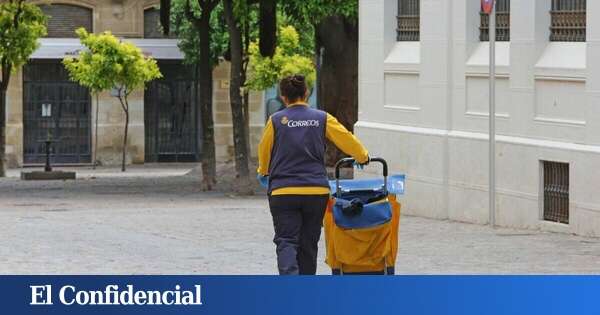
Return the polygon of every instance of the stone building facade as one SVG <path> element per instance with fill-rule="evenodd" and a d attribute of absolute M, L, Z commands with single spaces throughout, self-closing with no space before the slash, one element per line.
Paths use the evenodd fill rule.
<path fill-rule="evenodd" d="M 9 168 L 43 163 L 44 140 L 50 137 L 55 140 L 53 160 L 58 164 L 88 164 L 92 162 L 95 134 L 95 116 L 98 105 L 98 159 L 104 165 L 120 163 L 120 154 L 124 129 L 124 115 L 117 98 L 110 92 L 101 93 L 97 105 L 94 97 L 85 89 L 70 81 L 61 63 L 63 57 L 76 55 L 81 46 L 74 33 L 75 28 L 82 27 L 97 33 L 108 30 L 124 40 L 133 42 L 146 54 L 157 60 L 165 78 L 149 83 L 145 90 L 134 91 L 130 97 L 130 121 L 127 163 L 168 162 L 198 162 L 201 152 L 200 118 L 197 103 L 197 87 L 193 67 L 182 64 L 183 55 L 177 46 L 177 38 L 162 36 L 158 24 L 158 0 L 61 0 L 57 1 L 39 1 L 42 10 L 50 16 L 48 36 L 40 40 L 40 47 L 32 56 L 29 63 L 12 76 L 8 92 L 7 125 L 7 156 Z M 232 130 L 228 88 L 229 64 L 223 61 L 214 71 L 214 110 L 215 132 L 218 160 L 230 159 L 233 152 Z M 263 93 L 251 93 L 250 105 L 251 142 L 253 149 L 257 143 L 264 123 Z"/>
<path fill-rule="evenodd" d="M 487 40 L 487 18 L 480 13 L 480 0 L 360 0 L 359 119 L 355 130 L 373 154 L 387 157 L 394 171 L 407 174 L 407 183 L 403 209 L 410 214 L 484 224 L 488 222 L 488 74 L 489 44 Z M 496 60 L 497 68 L 496 92 L 497 168 L 496 224 L 504 226 L 600 236 L 600 65 L 600 2 L 580 0 L 498 0 Z"/>

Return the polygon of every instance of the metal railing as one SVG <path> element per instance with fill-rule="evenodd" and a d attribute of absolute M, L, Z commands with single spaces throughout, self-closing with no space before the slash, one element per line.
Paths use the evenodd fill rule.
<path fill-rule="evenodd" d="M 569 222 L 569 164 L 563 163 L 544 161 L 543 164 L 543 191 L 544 195 L 543 214 L 543 220 L 568 224 Z"/>
<path fill-rule="evenodd" d="M 397 30 L 397 41 L 420 41 L 420 0 L 398 0 Z"/>
<path fill-rule="evenodd" d="M 586 42 L 586 0 L 552 0 L 552 7 L 550 12 L 551 16 L 550 41 L 577 42 Z"/>
<path fill-rule="evenodd" d="M 497 0 L 496 7 L 496 41 L 510 41 L 510 0 Z M 480 16 L 481 21 L 480 26 L 480 41 L 489 41 L 489 16 L 481 11 Z"/>

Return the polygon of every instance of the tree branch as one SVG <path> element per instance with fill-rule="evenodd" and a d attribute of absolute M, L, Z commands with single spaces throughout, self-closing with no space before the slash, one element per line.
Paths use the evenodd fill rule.
<path fill-rule="evenodd" d="M 203 9 L 209 11 L 209 12 L 213 10 L 219 2 L 221 0 L 207 0 L 206 5 Z"/>
<path fill-rule="evenodd" d="M 199 20 L 198 18 L 194 16 L 193 12 L 192 12 L 189 0 L 186 0 L 184 7 L 184 13 L 187 19 L 193 24 L 197 27 L 199 24 Z M 200 0 L 198 0 L 199 2 L 200 4 Z"/>
<path fill-rule="evenodd" d="M 13 19 L 14 28 L 17 29 L 19 26 L 19 19 L 22 12 L 22 5 L 25 0 L 18 0 L 17 5 L 17 11 Z"/>
<path fill-rule="evenodd" d="M 123 98 L 126 97 L 126 93 L 125 95 L 123 94 L 124 90 L 124 87 L 119 87 L 118 90 L 118 98 L 124 112 L 128 112 L 128 105 L 127 107 L 124 101 Z"/>

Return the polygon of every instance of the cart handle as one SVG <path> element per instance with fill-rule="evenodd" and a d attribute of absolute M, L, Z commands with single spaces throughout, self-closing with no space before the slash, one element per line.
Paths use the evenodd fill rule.
<path fill-rule="evenodd" d="M 336 197 L 340 197 L 341 190 L 340 183 L 340 168 L 345 165 L 351 164 L 357 161 L 353 158 L 349 157 L 348 158 L 344 158 L 338 161 L 335 166 L 336 193 Z M 387 188 L 388 166 L 386 160 L 380 157 L 374 157 L 370 158 L 369 162 L 378 162 L 382 164 L 383 168 L 383 172 L 384 182 L 383 186 L 384 194 L 388 192 Z"/>

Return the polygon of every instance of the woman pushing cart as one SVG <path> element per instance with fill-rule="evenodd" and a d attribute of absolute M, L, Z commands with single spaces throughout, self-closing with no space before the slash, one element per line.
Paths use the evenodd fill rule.
<path fill-rule="evenodd" d="M 317 250 L 324 216 L 330 197 L 330 187 L 325 166 L 325 156 L 326 138 L 335 144 L 340 150 L 354 158 L 359 165 L 369 164 L 368 152 L 356 137 L 351 133 L 331 115 L 323 111 L 310 108 L 306 101 L 309 93 L 304 77 L 300 75 L 283 78 L 280 83 L 280 94 L 287 108 L 272 115 L 267 122 L 258 150 L 259 160 L 258 174 L 260 180 L 267 181 L 270 210 L 273 218 L 278 269 L 281 275 L 314 275 L 316 271 Z"/>

